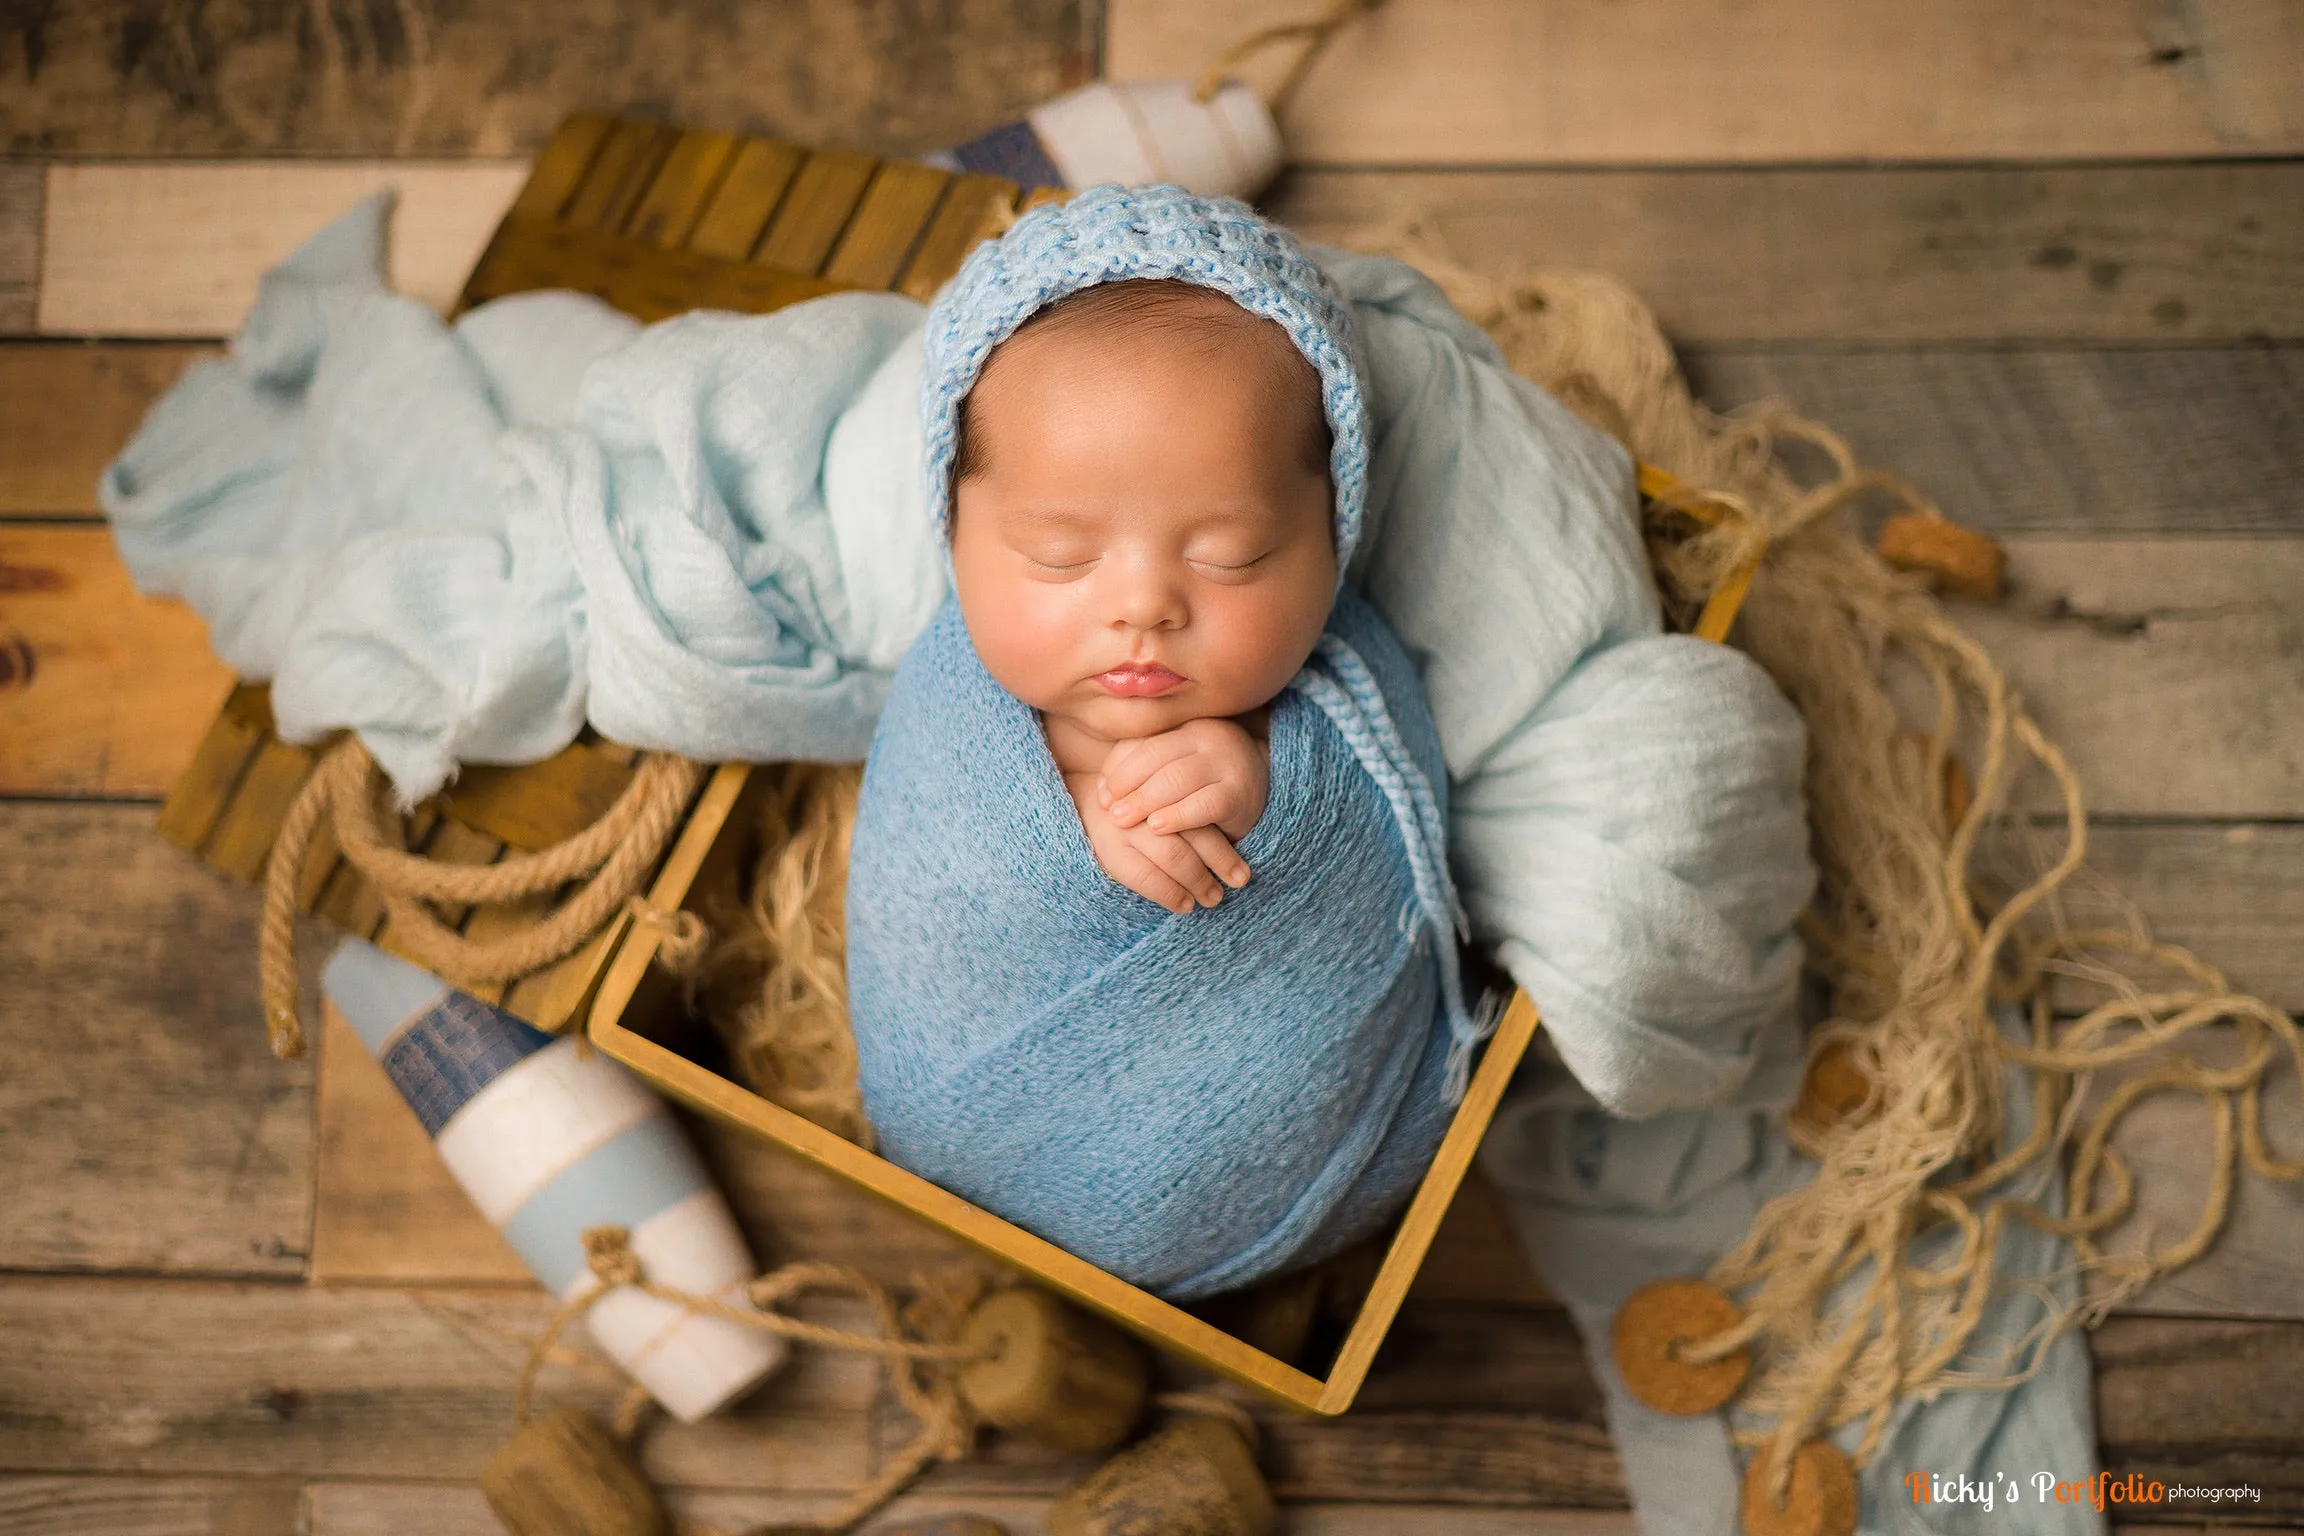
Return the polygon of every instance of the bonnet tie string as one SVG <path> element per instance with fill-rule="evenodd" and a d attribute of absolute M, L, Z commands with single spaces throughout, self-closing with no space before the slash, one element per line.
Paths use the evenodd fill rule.
<path fill-rule="evenodd" d="M 1452 1039 L 1444 1083 L 1447 1103 L 1460 1103 L 1469 1084 L 1472 1050 L 1493 1031 L 1499 1010 L 1487 998 L 1477 1010 L 1466 1009 L 1457 943 L 1470 932 L 1446 863 L 1446 829 L 1430 784 L 1409 753 L 1362 658 L 1339 636 L 1323 633 L 1314 652 L 1336 674 L 1333 678 L 1307 663 L 1289 684 L 1322 710 L 1353 751 L 1357 760 L 1386 797 L 1408 858 L 1419 912 L 1434 944 L 1439 965 L 1442 999 Z"/>

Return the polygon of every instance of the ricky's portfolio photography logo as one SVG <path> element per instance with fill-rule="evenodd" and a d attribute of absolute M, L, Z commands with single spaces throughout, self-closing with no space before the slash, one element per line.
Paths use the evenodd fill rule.
<path fill-rule="evenodd" d="M 2247 1484 L 2172 1483 L 2138 1474 L 2099 1473 L 2083 1479 L 2065 1479 L 2045 1471 L 2022 1476 L 2006 1472 L 1980 1476 L 1913 1471 L 1903 1481 L 1913 1503 L 1922 1505 L 1965 1504 L 1986 1510 L 2058 1504 L 2087 1504 L 2099 1511 L 2124 1508 L 2261 1503 L 2263 1489 Z"/>

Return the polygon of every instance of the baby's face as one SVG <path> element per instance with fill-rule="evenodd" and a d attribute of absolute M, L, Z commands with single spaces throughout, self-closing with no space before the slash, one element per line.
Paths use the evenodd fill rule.
<path fill-rule="evenodd" d="M 1199 325 L 1186 331 L 1081 322 L 1019 334 L 994 352 L 972 393 L 969 449 L 982 467 L 954 485 L 952 552 L 957 596 L 972 640 L 990 675 L 1020 700 L 1093 737 L 1113 741 L 1156 734 L 1197 718 L 1241 715 L 1273 699 L 1309 654 L 1326 620 L 1336 583 L 1329 476 L 1307 447 L 1307 408 L 1319 428 L 1317 380 L 1305 363 L 1303 389 L 1289 389 L 1253 319 L 1246 325 Z"/>

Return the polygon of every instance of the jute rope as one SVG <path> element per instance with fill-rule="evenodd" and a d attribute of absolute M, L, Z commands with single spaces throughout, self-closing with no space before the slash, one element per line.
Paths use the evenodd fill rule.
<path fill-rule="evenodd" d="M 559 1308 L 530 1348 L 516 1385 L 515 1422 L 525 1425 L 531 1415 L 536 1377 L 564 1330 L 615 1289 L 625 1286 L 696 1315 L 713 1317 L 807 1344 L 879 1357 L 898 1399 L 920 1427 L 901 1453 L 815 1525 L 826 1532 L 844 1532 L 865 1519 L 933 1463 L 964 1459 L 971 1451 L 975 1422 L 957 1388 L 953 1367 L 981 1357 L 956 1344 L 915 1335 L 888 1290 L 854 1268 L 814 1262 L 788 1264 L 746 1286 L 747 1307 L 647 1280 L 626 1228 L 603 1225 L 583 1232 L 589 1270 L 599 1283 Z M 878 1332 L 869 1334 L 808 1322 L 776 1309 L 810 1291 L 842 1292 L 862 1299 L 873 1311 Z M 626 1396 L 616 1416 L 616 1432 L 628 1439 L 636 1433 L 649 1398 L 637 1385 Z M 690 1521 L 697 1536 L 728 1536 L 715 1528 Z"/>
<path fill-rule="evenodd" d="M 2291 1018 L 2180 948 L 2071 920 L 2063 889 L 2084 864 L 2087 818 L 2080 781 L 1982 647 L 1953 624 L 1918 579 L 1886 567 L 1843 514 L 1866 496 L 1927 518 L 1942 513 L 1904 480 L 1860 466 L 1838 436 L 1780 410 L 1717 418 L 1693 403 L 1652 317 L 1627 290 L 1601 275 L 1544 270 L 1502 283 L 1455 264 L 1428 230 L 1409 219 L 1352 242 L 1414 262 L 1497 341 L 1513 366 L 1619 438 L 1630 451 L 1741 513 L 1681 543 L 1651 543 L 1664 587 L 1689 605 L 1764 550 L 1737 637 L 1800 708 L 1810 735 L 1806 787 L 1821 888 L 1802 925 L 1810 968 L 1832 984 L 1832 1018 L 1810 1033 L 1809 1054 L 1844 1048 L 1870 1086 L 1866 1104 L 1825 1127 L 1792 1117 L 1791 1140 L 1820 1166 L 1810 1183 L 1769 1203 L 1706 1278 L 1745 1297 L 1742 1324 L 1682 1354 L 1697 1361 L 1755 1348 L 1739 1406 L 1768 1428 L 1735 1430 L 1738 1445 L 1767 1449 L 1770 1492 L 1780 1501 L 1800 1442 L 1861 1419 L 1858 1466 L 1876 1452 L 1896 1401 L 2011 1386 L 2038 1370 L 2050 1342 L 2072 1325 L 2091 1326 L 2149 1282 L 2204 1253 L 2227 1214 L 2238 1156 L 2265 1178 L 2298 1178 L 2304 1161 L 2276 1159 L 2263 1141 L 2260 1094 L 2281 1048 L 2304 1075 L 2304 1045 Z M 2211 1174 L 2194 1229 L 2173 1243 L 2107 1254 L 2098 1239 L 2131 1210 L 2134 1179 L 2110 1139 L 2132 1105 L 2161 1091 L 2198 1094 L 2212 1128 Z M 2044 1320 L 2007 1349 L 2007 1370 L 1954 1369 L 1986 1314 L 1999 1235 L 2012 1218 L 2071 1239 L 2081 1300 L 2059 1307 L 2040 1276 L 2017 1282 L 2040 1300 Z M 2062 844 L 1994 905 L 1980 893 L 1979 838 L 2016 824 L 2011 792 L 2026 769 L 2052 780 L 2063 812 Z M 2031 1070 L 2034 1126 L 2022 1146 L 2003 1146 L 2002 1061 Z M 1925 733 L 1906 726 L 1885 683 L 1891 668 L 1911 668 L 1932 688 L 1935 718 Z M 2023 1173 L 2053 1181 L 2066 1148 L 2064 1215 L 2004 1191 Z M 2177 1047 L 2182 1036 L 2228 1024 L 2239 1059 L 2214 1066 Z M 2091 1073 L 2147 1059 L 2149 1066 L 2079 1122 Z M 2073 1020 L 2055 1017 L 2050 981 L 2110 994 Z M 1950 808 L 1944 786 L 1955 746 L 1975 763 L 1973 795 Z M 2009 1000 L 2028 1005 L 2030 1043 L 2008 1041 L 1989 1009 Z M 1916 1264 L 1911 1244 L 1937 1227 L 1953 1231 L 1950 1257 Z M 1785 467 L 1788 454 L 1822 460 L 1823 474 L 1803 483 Z M 1826 1289 L 1850 1275 L 1863 1277 L 1855 1297 L 1827 1304 Z"/>
<path fill-rule="evenodd" d="M 862 765 L 793 763 L 754 770 L 775 776 L 754 829 L 763 853 L 750 877 L 741 912 L 714 918 L 715 939 L 690 977 L 689 999 L 727 1041 L 736 1075 L 761 1096 L 870 1150 L 875 1141 L 857 1081 L 857 1056 L 846 1010 L 844 892 Z"/>
<path fill-rule="evenodd" d="M 358 736 L 348 733 L 322 758 L 291 805 L 267 859 L 260 927 L 259 968 L 268 1032 L 277 1056 L 302 1055 L 307 1043 L 297 1009 L 298 974 L 294 951 L 298 893 L 312 846 L 325 825 L 340 851 L 382 897 L 398 945 L 418 962 L 457 985 L 476 986 L 509 981 L 543 969 L 577 950 L 632 899 L 674 833 L 706 770 L 702 764 L 671 754 L 649 754 L 641 760 L 630 783 L 598 821 L 555 846 L 483 866 L 442 863 L 406 851 L 402 821 L 379 805 L 389 786 Z M 586 883 L 547 915 L 496 940 L 470 941 L 438 918 L 426 903 L 503 903 L 533 898 L 582 877 Z M 698 946 L 692 929 L 674 934 Z"/>
<path fill-rule="evenodd" d="M 1287 72 L 1265 101 L 1275 118 L 1283 112 L 1322 51 L 1342 29 L 1363 12 L 1373 9 L 1382 0 L 1334 0 L 1320 16 L 1309 20 L 1266 27 L 1243 38 L 1213 59 L 1193 82 L 1193 99 L 1206 104 L 1218 93 L 1230 71 L 1249 58 L 1278 43 L 1294 41 L 1303 46 Z"/>

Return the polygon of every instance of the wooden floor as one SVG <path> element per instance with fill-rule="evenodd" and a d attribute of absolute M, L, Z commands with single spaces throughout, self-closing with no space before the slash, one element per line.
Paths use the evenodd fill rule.
<path fill-rule="evenodd" d="M 886 152 L 914 152 L 976 132 L 1090 74 L 1187 74 L 1243 29 L 1312 9 L 1270 0 L 807 0 L 787 6 L 405 3 L 312 8 L 58 0 L 0 37 L 0 252 L 0 1535 L 491 1532 L 472 1479 L 509 1427 L 512 1373 L 548 1306 L 428 1163 L 421 1137 L 357 1050 L 275 1063 L 257 1020 L 253 895 L 157 840 L 154 807 L 230 682 L 186 611 L 136 596 L 95 513 L 94 478 L 157 391 L 230 332 L 265 265 L 372 186 L 403 188 L 392 262 L 406 291 L 450 295 L 555 120 L 591 106 Z M 1390 0 L 1319 63 L 1288 120 L 1299 161 L 1272 206 L 1315 237 L 1414 211 L 1475 264 L 1603 266 L 1632 282 L 1663 316 L 1713 404 L 1784 397 L 2009 543 L 2010 599 L 1959 618 L 1995 649 L 2092 788 L 2094 870 L 2158 926 L 2289 1010 L 2304 1008 L 2304 13 L 2287 1 L 1927 0 L 1897 8 L 1802 0 Z M 1491 1192 L 1471 1187 L 1355 1411 L 1334 1423 L 1269 1417 L 1266 1461 L 1295 1533 L 1634 1536 L 1621 1479 L 1577 1339 L 1504 1238 Z M 2127 1511 L 2125 1530 L 2304 1526 L 2304 1186 L 2245 1180 L 2219 1247 L 2093 1332 L 2097 1427 L 2108 1469 L 2262 1489 L 2261 1503 Z M 903 1440 L 907 1425 L 860 1365 L 812 1358 L 743 1416 L 652 1437 L 650 1468 L 682 1508 L 728 1526 L 825 1510 Z M 834 1255 L 895 1277 L 947 1257 L 939 1238 L 764 1149 L 710 1134 L 709 1152 L 768 1260 Z M 2128 1233 L 2185 1231 L 2203 1188 L 2208 1131 L 2196 1107 L 2149 1101 L 2123 1138 L 2144 1202 Z M 973 1507 L 1031 1533 L 1080 1464 L 1002 1446 L 926 1480 L 897 1513 Z M 2304 1152 L 2304 1107 L 2285 1073 L 2267 1106 L 2276 1153 Z M 560 1370 L 556 1395 L 605 1402 L 603 1382 Z"/>

